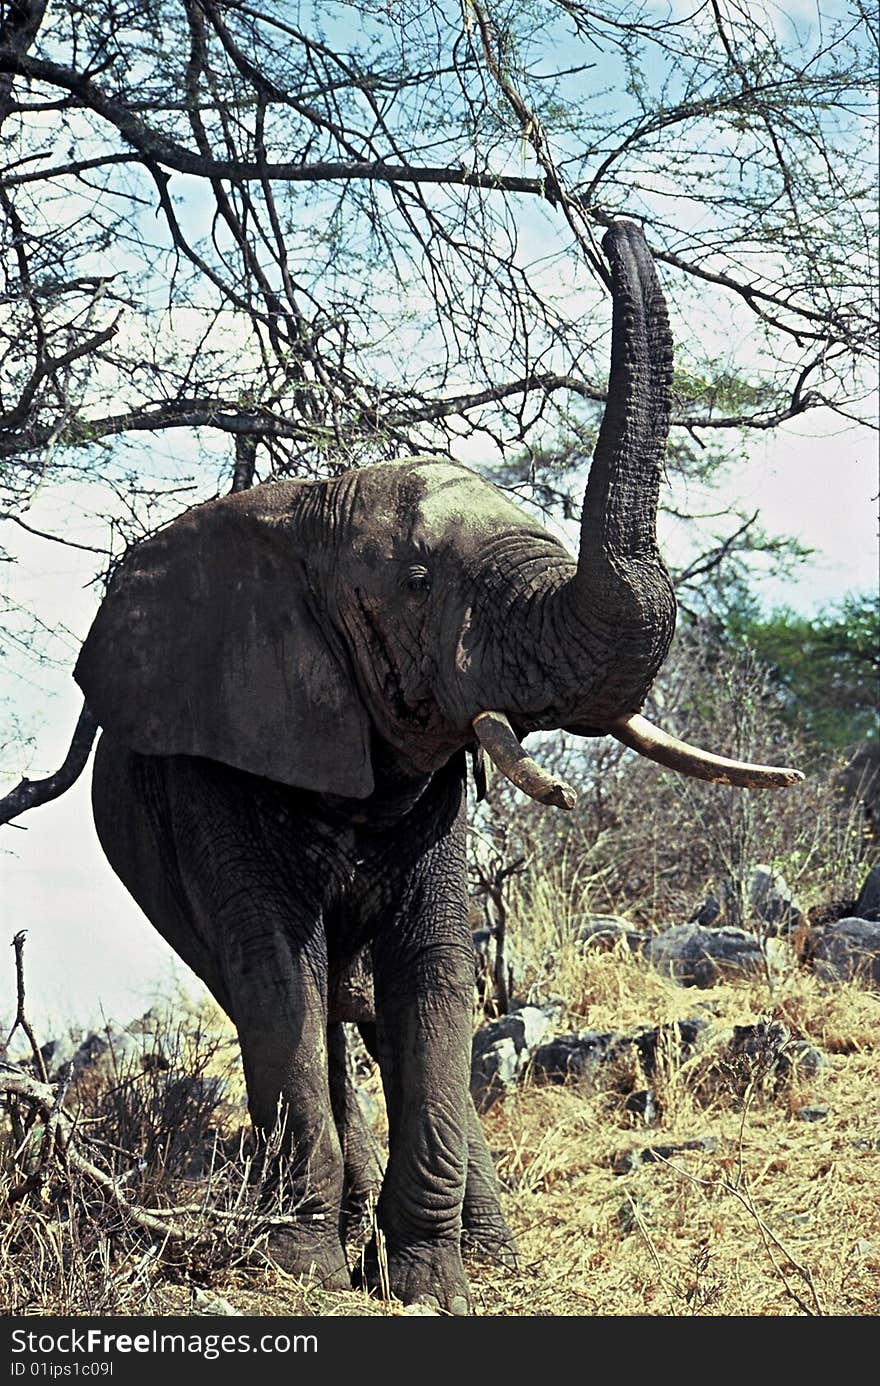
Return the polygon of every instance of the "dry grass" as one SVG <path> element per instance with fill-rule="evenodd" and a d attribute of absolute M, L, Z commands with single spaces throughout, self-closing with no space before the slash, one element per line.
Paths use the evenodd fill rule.
<path fill-rule="evenodd" d="M 874 1315 L 880 1304 L 880 998 L 854 984 L 829 988 L 796 969 L 771 992 L 763 981 L 721 984 L 709 991 L 684 990 L 623 949 L 579 954 L 550 895 L 528 899 L 529 936 L 517 942 L 531 984 L 564 996 L 569 1028 L 620 1029 L 702 1015 L 712 1022 L 707 1042 L 683 1063 L 669 1047 L 651 1080 L 660 1111 L 660 1123 L 648 1128 L 624 1108 L 623 1091 L 648 1081 L 637 1072 L 611 1072 L 606 1087 L 524 1085 L 490 1110 L 484 1122 L 505 1192 L 506 1209 L 522 1250 L 518 1273 L 477 1264 L 470 1272 L 477 1313 L 502 1316 L 637 1315 Z M 196 1293 L 220 1295 L 242 1314 L 339 1316 L 397 1314 L 402 1310 L 356 1292 L 328 1294 L 264 1265 L 257 1219 L 244 1207 L 230 1090 L 214 1111 L 199 1107 L 189 1115 L 211 1159 L 197 1175 L 169 1159 L 178 1146 L 165 1141 L 143 1082 L 112 1073 L 83 1101 L 83 1118 L 108 1115 L 153 1151 L 152 1165 L 125 1186 L 152 1202 L 203 1203 L 242 1214 L 233 1221 L 183 1220 L 202 1235 L 175 1243 L 147 1233 L 76 1177 L 47 1179 L 27 1199 L 10 1200 L 24 1161 L 13 1168 L 10 1141 L 0 1159 L 0 1307 L 9 1314 L 199 1314 Z M 767 1070 L 735 1068 L 723 1054 L 732 1026 L 771 1020 L 826 1052 L 829 1064 L 814 1078 L 777 1085 Z M 708 1138 L 716 1144 L 614 1173 L 621 1152 Z M 217 1047 L 209 1056 L 190 1054 L 188 1062 L 205 1078 L 229 1058 Z M 807 1102 L 828 1107 L 826 1119 L 812 1123 L 797 1117 Z M 121 1101 L 126 1082 L 138 1102 Z"/>
<path fill-rule="evenodd" d="M 662 1080 L 663 1116 L 660 1126 L 638 1129 L 615 1091 L 579 1091 L 577 1087 L 527 1087 L 497 1106 L 487 1117 L 487 1134 L 509 1193 L 508 1213 L 522 1248 L 523 1276 L 478 1279 L 483 1312 L 504 1314 L 599 1315 L 688 1314 L 771 1315 L 807 1312 L 835 1315 L 875 1314 L 880 1306 L 880 1109 L 878 1102 L 877 1001 L 850 987 L 822 997 L 810 981 L 795 983 L 774 1014 L 797 1015 L 802 1035 L 814 1041 L 833 1029 L 837 1046 L 825 1071 L 810 1085 L 802 1083 L 776 1096 L 756 1086 L 744 1092 L 736 1081 L 699 1084 L 699 1067 L 711 1065 L 705 1054 L 667 1072 Z M 689 1151 L 616 1175 L 612 1164 L 621 1151 L 708 1137 L 718 1143 L 712 1153 Z M 747 1023 L 770 1013 L 751 988 L 727 985 L 711 993 L 725 1021 Z M 814 1124 L 797 1119 L 797 1110 L 810 1100 L 828 1106 L 828 1118 Z M 811 1001 L 819 1002 L 816 1029 L 809 1024 Z M 874 1009 L 873 1046 L 867 1024 Z"/>

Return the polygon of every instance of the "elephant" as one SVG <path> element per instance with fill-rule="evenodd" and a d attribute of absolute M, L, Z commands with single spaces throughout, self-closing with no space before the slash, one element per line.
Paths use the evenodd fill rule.
<path fill-rule="evenodd" d="M 494 485 L 456 461 L 421 454 L 370 464 L 324 480 L 277 479 L 196 507 L 132 550 L 114 576 L 78 658 L 75 675 L 102 733 L 94 761 L 93 804 L 98 836 L 112 867 L 156 928 L 207 985 L 238 1029 L 253 1127 L 264 1142 L 279 1118 L 292 1225 L 272 1233 L 271 1252 L 281 1265 L 335 1287 L 351 1284 L 341 1230 L 346 1179 L 355 1190 L 371 1160 L 347 1159 L 346 1093 L 339 1079 L 339 1024 L 358 1021 L 378 1060 L 388 1112 L 388 1159 L 376 1208 L 392 1295 L 457 1314 L 471 1311 L 461 1247 L 468 1239 L 513 1259 L 488 1150 L 468 1092 L 474 985 L 465 860 L 466 754 L 487 755 L 518 788 L 543 804 L 572 809 L 574 791 L 527 754 L 521 741 L 529 732 L 562 728 L 586 738 L 611 734 L 660 763 L 703 778 L 753 787 L 793 783 L 798 772 L 743 764 L 690 747 L 649 724 L 640 711 L 673 637 L 676 599 L 655 540 L 658 493 L 670 412 L 673 351 L 664 297 L 641 228 L 621 218 L 604 236 L 613 299 L 611 361 L 607 401 L 586 488 L 577 558 Z"/>

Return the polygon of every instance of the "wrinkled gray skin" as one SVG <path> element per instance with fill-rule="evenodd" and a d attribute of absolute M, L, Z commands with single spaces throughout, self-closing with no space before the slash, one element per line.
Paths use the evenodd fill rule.
<path fill-rule="evenodd" d="M 394 1295 L 466 1313 L 470 1300 L 461 1257 L 462 1236 L 509 1261 L 513 1252 L 486 1146 L 468 1093 L 473 981 L 465 870 L 465 749 L 474 744 L 473 717 L 490 708 L 506 713 L 518 734 L 558 726 L 598 735 L 611 718 L 639 709 L 669 645 L 675 606 L 655 542 L 657 493 L 668 419 L 671 349 L 663 299 L 640 231 L 618 222 L 605 239 L 615 288 L 610 396 L 587 488 L 578 561 L 495 488 L 462 466 L 422 457 L 364 468 L 330 481 L 274 483 L 197 508 L 133 552 L 112 585 L 81 654 L 76 675 L 104 731 L 97 753 L 93 796 L 98 833 L 112 865 L 155 926 L 206 983 L 237 1026 L 256 1131 L 271 1130 L 281 1103 L 294 1172 L 291 1200 L 302 1221 L 272 1242 L 278 1261 L 336 1286 L 350 1283 L 340 1232 L 346 1185 L 355 1196 L 376 1174 L 340 1073 L 339 1020 L 360 1020 L 380 1063 L 389 1119 L 389 1157 L 378 1205 Z M 372 964 L 376 1015 L 350 975 L 364 949 Z"/>

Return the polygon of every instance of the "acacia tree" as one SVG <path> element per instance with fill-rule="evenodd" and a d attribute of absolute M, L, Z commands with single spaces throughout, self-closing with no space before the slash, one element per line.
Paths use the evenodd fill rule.
<path fill-rule="evenodd" d="M 567 426 L 589 431 L 590 410 L 604 399 L 608 322 L 596 236 L 619 214 L 644 220 L 670 301 L 678 340 L 674 436 L 691 442 L 690 461 L 710 439 L 768 427 L 822 405 L 848 414 L 859 397 L 876 318 L 870 308 L 872 46 L 866 10 L 832 1 L 802 30 L 774 9 L 714 0 L 682 13 L 655 0 L 585 4 L 569 0 L 422 0 L 260 4 L 260 0 L 3 0 L 0 4 L 0 136 L 5 166 L 0 192 L 4 278 L 0 308 L 0 512 L 10 524 L 33 526 L 28 507 L 55 480 L 93 484 L 109 537 L 93 546 L 116 552 L 186 504 L 272 474 L 322 474 L 372 458 L 428 448 L 492 462 L 517 445 L 531 456 Z M 149 441 L 171 430 L 186 464 L 154 463 Z M 732 325 L 748 356 L 739 371 L 728 348 Z M 199 467 L 193 437 L 209 456 Z"/>

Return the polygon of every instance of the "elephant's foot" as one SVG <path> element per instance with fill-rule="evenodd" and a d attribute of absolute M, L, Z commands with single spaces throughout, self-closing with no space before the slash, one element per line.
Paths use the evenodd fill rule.
<path fill-rule="evenodd" d="M 461 1260 L 458 1244 L 442 1243 L 416 1243 L 401 1249 L 386 1248 L 387 1278 L 381 1274 L 375 1243 L 366 1248 L 363 1258 L 363 1274 L 355 1273 L 355 1280 L 374 1293 L 384 1293 L 386 1288 L 405 1305 L 419 1303 L 453 1315 L 468 1315 L 471 1311 L 470 1293 Z"/>
<path fill-rule="evenodd" d="M 337 1236 L 317 1236 L 314 1232 L 294 1227 L 273 1229 L 267 1244 L 267 1257 L 278 1267 L 291 1274 L 306 1277 L 328 1290 L 351 1290 L 351 1277 L 343 1248 Z"/>
<path fill-rule="evenodd" d="M 461 1245 L 463 1255 L 467 1258 L 482 1259 L 512 1270 L 518 1269 L 518 1251 L 515 1239 L 495 1199 L 474 1205 L 465 1199 L 462 1216 L 462 1232 Z"/>

